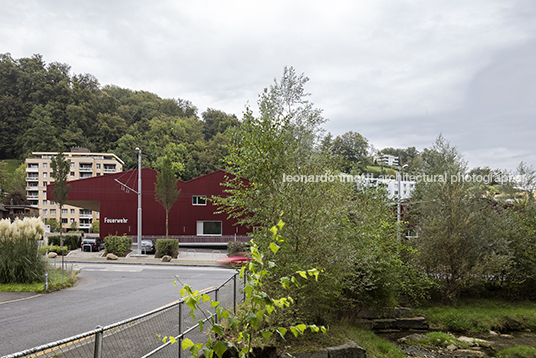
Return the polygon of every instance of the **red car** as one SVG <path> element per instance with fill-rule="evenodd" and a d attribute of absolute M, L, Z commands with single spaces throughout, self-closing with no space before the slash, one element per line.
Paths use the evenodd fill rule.
<path fill-rule="evenodd" d="M 240 267 L 248 261 L 252 259 L 248 254 L 250 253 L 242 252 L 238 252 L 235 256 L 227 257 L 219 259 L 217 262 L 218 265 L 226 267 Z"/>

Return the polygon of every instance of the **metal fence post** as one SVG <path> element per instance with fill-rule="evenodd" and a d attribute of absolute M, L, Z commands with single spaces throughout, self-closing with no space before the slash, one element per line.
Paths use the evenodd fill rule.
<path fill-rule="evenodd" d="M 236 316 L 236 309 L 237 291 L 237 284 L 236 279 L 237 275 L 236 273 L 233 277 L 233 312 Z"/>
<path fill-rule="evenodd" d="M 100 330 L 95 334 L 95 341 L 94 354 L 94 358 L 101 358 L 102 356 L 102 347 L 103 331 L 101 326 L 98 326 L 95 328 Z"/>
<path fill-rule="evenodd" d="M 178 350 L 178 357 L 181 358 L 182 356 L 182 342 L 183 338 L 182 335 L 183 331 L 182 322 L 183 321 L 182 316 L 182 310 L 183 302 L 180 302 L 179 305 L 179 325 L 178 323 L 179 331 Z"/>
<path fill-rule="evenodd" d="M 218 296 L 219 288 L 215 290 L 215 301 L 218 301 Z M 217 325 L 218 321 L 218 317 L 216 313 L 215 315 L 215 322 Z"/>

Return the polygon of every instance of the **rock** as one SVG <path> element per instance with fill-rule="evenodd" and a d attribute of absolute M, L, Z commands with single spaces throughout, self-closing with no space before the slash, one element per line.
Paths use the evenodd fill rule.
<path fill-rule="evenodd" d="M 118 260 L 118 256 L 117 256 L 114 254 L 110 253 L 106 255 L 106 259 L 109 260 Z"/>
<path fill-rule="evenodd" d="M 362 348 L 353 341 L 346 342 L 346 344 L 336 347 L 327 348 L 329 358 L 366 358 L 366 350 Z"/>
<path fill-rule="evenodd" d="M 170 262 L 172 258 L 170 258 L 172 257 L 168 255 L 164 255 L 161 260 L 163 262 Z"/>
<path fill-rule="evenodd" d="M 440 331 L 444 332 L 447 331 L 447 327 L 441 324 L 429 324 L 429 330 L 432 331 Z"/>
<path fill-rule="evenodd" d="M 461 349 L 456 351 L 457 353 L 461 353 L 465 356 L 467 355 L 480 357 L 484 357 L 487 355 L 483 352 L 474 350 L 462 349 Z"/>
<path fill-rule="evenodd" d="M 327 358 L 329 357 L 328 350 L 326 349 L 320 349 L 314 352 L 305 352 L 293 353 L 292 355 L 296 358 Z"/>
<path fill-rule="evenodd" d="M 494 337 L 498 336 L 498 333 L 494 331 L 490 330 L 489 332 L 489 336 L 492 337 Z"/>
<path fill-rule="evenodd" d="M 48 258 L 56 258 L 58 256 L 56 252 L 51 252 L 48 254 Z"/>
<path fill-rule="evenodd" d="M 451 352 L 459 348 L 456 345 L 452 344 L 451 344 L 447 346 L 446 349 Z"/>
<path fill-rule="evenodd" d="M 396 328 L 404 330 L 411 329 L 422 330 L 426 330 L 429 328 L 428 323 L 425 317 L 419 316 L 418 317 L 408 318 L 397 318 L 396 321 Z"/>
<path fill-rule="evenodd" d="M 469 337 L 461 336 L 457 338 L 460 342 L 466 343 L 473 347 L 491 347 L 492 343 L 488 341 L 481 339 Z"/>
<path fill-rule="evenodd" d="M 509 339 L 514 339 L 516 338 L 512 335 L 508 334 L 500 334 L 499 336 L 500 338 Z"/>
<path fill-rule="evenodd" d="M 374 320 L 373 321 L 373 329 L 376 330 L 380 330 L 393 329 L 397 328 L 397 323 L 396 319 L 376 319 Z"/>
<path fill-rule="evenodd" d="M 428 339 L 428 337 L 422 334 L 416 333 L 415 333 L 399 339 L 396 341 L 400 343 L 409 342 L 415 342 L 424 339 Z"/>

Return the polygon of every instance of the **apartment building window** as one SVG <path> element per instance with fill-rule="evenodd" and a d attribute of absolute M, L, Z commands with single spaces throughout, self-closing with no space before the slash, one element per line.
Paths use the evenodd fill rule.
<path fill-rule="evenodd" d="M 43 187 L 46 187 L 48 183 L 49 182 L 44 181 L 43 183 Z"/>
<path fill-rule="evenodd" d="M 75 163 L 73 162 L 71 162 L 71 166 L 69 167 L 74 168 L 75 168 Z"/>
<path fill-rule="evenodd" d="M 101 167 L 100 163 L 97 163 L 96 165 L 96 169 L 100 169 Z"/>
<path fill-rule="evenodd" d="M 68 223 L 68 219 L 67 218 L 63 218 L 61 219 L 62 223 L 63 224 L 67 224 Z"/>
<path fill-rule="evenodd" d="M 75 215 L 75 209 L 70 209 L 70 213 L 71 215 Z"/>
<path fill-rule="evenodd" d="M 56 215 L 56 209 L 51 209 L 50 212 L 51 215 Z"/>
<path fill-rule="evenodd" d="M 47 205 L 47 200 L 43 200 L 43 205 Z"/>
<path fill-rule="evenodd" d="M 70 172 L 70 177 L 74 177 L 75 176 L 74 172 Z"/>
<path fill-rule="evenodd" d="M 48 173 L 44 172 L 43 175 L 44 178 L 47 178 Z"/>
<path fill-rule="evenodd" d="M 43 197 L 46 197 L 47 196 L 47 192 L 45 191 L 43 191 Z"/>
<path fill-rule="evenodd" d="M 43 163 L 43 168 L 46 169 L 47 169 L 48 163 Z"/>
<path fill-rule="evenodd" d="M 56 203 L 54 201 L 50 201 L 50 205 L 56 205 Z"/>
<path fill-rule="evenodd" d="M 195 205 L 206 205 L 206 196 L 198 196 L 194 195 L 193 197 L 192 195 L 192 204 Z"/>
<path fill-rule="evenodd" d="M 43 209 L 43 215 L 47 215 L 47 209 Z"/>
<path fill-rule="evenodd" d="M 68 214 L 68 210 L 66 209 L 62 209 L 61 211 L 62 215 L 67 215 Z"/>

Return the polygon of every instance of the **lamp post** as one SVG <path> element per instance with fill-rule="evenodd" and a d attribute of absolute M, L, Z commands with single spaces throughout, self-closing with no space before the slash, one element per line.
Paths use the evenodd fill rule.
<path fill-rule="evenodd" d="M 404 164 L 401 168 L 400 164 L 398 167 L 398 193 L 397 208 L 397 212 L 398 236 L 400 240 L 400 232 L 401 212 L 401 173 L 404 168 L 408 167 L 408 164 Z"/>
<path fill-rule="evenodd" d="M 138 151 L 138 199 L 137 222 L 137 242 L 138 240 L 137 254 L 141 256 L 141 249 L 142 227 L 142 190 L 141 167 L 141 149 L 138 147 L 134 148 Z"/>

